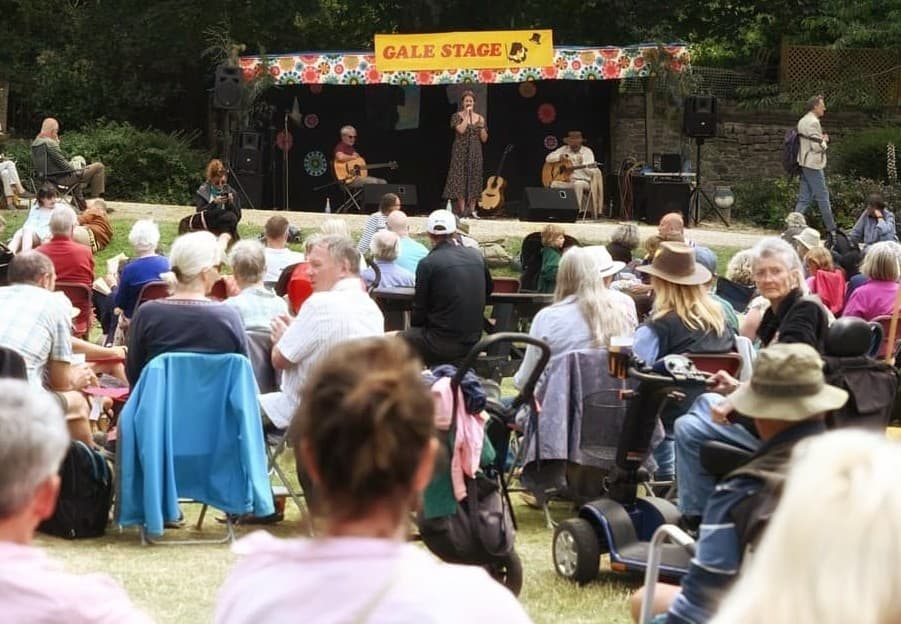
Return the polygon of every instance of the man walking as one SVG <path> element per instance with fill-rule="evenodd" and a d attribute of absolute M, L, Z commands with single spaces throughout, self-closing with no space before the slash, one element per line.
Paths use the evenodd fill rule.
<path fill-rule="evenodd" d="M 800 189 L 795 211 L 804 215 L 812 200 L 816 200 L 827 232 L 833 234 L 836 229 L 825 179 L 826 153 L 830 137 L 822 131 L 820 120 L 826 109 L 823 95 L 817 95 L 810 98 L 807 103 L 807 113 L 798 121 L 797 130 L 800 140 L 798 163 L 800 170 Z"/>

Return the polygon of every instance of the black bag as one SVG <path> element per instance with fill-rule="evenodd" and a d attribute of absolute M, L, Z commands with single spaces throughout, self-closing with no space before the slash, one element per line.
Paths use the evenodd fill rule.
<path fill-rule="evenodd" d="M 797 127 L 787 129 L 784 135 L 782 161 L 784 171 L 790 178 L 800 174 L 800 165 L 797 163 L 800 150 L 800 140 L 801 136 L 797 131 Z"/>
<path fill-rule="evenodd" d="M 859 427 L 883 431 L 891 419 L 898 386 L 898 370 L 884 362 L 865 357 L 839 357 L 824 356 L 825 365 L 824 369 L 826 382 L 847 391 L 849 395 L 847 403 L 842 407 L 828 414 L 826 422 L 828 428 Z"/>
<path fill-rule="evenodd" d="M 479 474 L 475 479 L 466 478 L 467 496 L 458 506 L 455 515 L 426 519 L 420 514 L 419 523 L 420 535 L 429 550 L 446 562 L 476 565 L 486 565 L 505 561 L 513 550 L 515 539 L 515 531 L 508 503 L 497 482 Z"/>
<path fill-rule="evenodd" d="M 103 456 L 80 441 L 73 441 L 67 454 L 60 467 L 61 487 L 59 498 L 53 515 L 39 525 L 38 530 L 48 534 L 70 539 L 102 536 L 107 526 L 113 495 L 113 483 L 112 472 L 109 465 Z"/>
<path fill-rule="evenodd" d="M 8 285 L 8 273 L 9 265 L 14 256 L 11 250 L 4 244 L 0 242 L 0 286 L 4 286 Z"/>

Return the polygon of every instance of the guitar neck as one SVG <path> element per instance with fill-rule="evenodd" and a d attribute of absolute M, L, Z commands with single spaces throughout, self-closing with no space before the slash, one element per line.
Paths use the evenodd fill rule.
<path fill-rule="evenodd" d="M 392 168 L 396 166 L 396 162 L 387 162 L 383 163 L 379 163 L 367 164 L 360 166 L 360 169 L 372 170 L 388 168 Z"/>

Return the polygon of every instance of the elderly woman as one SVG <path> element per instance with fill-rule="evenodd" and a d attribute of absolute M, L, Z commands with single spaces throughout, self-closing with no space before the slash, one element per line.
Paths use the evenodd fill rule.
<path fill-rule="evenodd" d="M 227 299 L 226 303 L 236 309 L 240 315 L 245 329 L 269 332 L 271 321 L 278 316 L 288 314 L 288 307 L 286 301 L 264 286 L 263 281 L 266 268 L 265 249 L 256 239 L 237 242 L 232 248 L 229 258 L 234 278 L 240 293 Z"/>
<path fill-rule="evenodd" d="M 759 314 L 755 335 L 762 347 L 775 343 L 806 343 L 823 354 L 828 324 L 827 310 L 817 301 L 805 296 L 804 274 L 801 260 L 790 244 L 776 237 L 767 237 L 759 241 L 752 250 L 755 283 L 764 303 L 765 313 L 752 302 L 748 316 Z M 711 419 L 712 408 L 723 399 L 719 394 L 705 393 L 698 398 L 687 413 L 677 420 L 675 425 L 676 455 L 679 489 L 679 507 L 685 517 L 699 519 L 715 485 L 715 478 L 704 471 L 700 461 L 700 448 L 706 440 L 718 440 L 754 451 L 761 445 L 755 431 L 740 424 L 728 425 L 716 424 Z M 721 385 L 732 388 L 738 382 L 721 372 Z"/>
<path fill-rule="evenodd" d="M 160 238 L 160 233 L 157 225 L 151 220 L 139 220 L 134 223 L 129 233 L 129 241 L 136 255 L 122 268 L 114 298 L 116 307 L 122 312 L 122 316 L 126 319 L 130 319 L 133 315 L 141 289 L 148 283 L 161 280 L 161 275 L 169 271 L 169 262 L 167 258 L 156 253 Z"/>
<path fill-rule="evenodd" d="M 622 262 L 627 265 L 631 264 L 633 260 L 633 253 L 639 246 L 641 242 L 638 228 L 636 224 L 632 223 L 622 223 L 612 232 L 610 241 L 606 247 L 612 258 L 616 261 Z"/>
<path fill-rule="evenodd" d="M 237 227 L 241 217 L 241 210 L 240 199 L 237 193 L 228 183 L 228 173 L 222 162 L 217 159 L 211 159 L 205 170 L 206 180 L 197 190 L 195 194 L 196 212 L 201 215 L 202 228 L 219 237 L 220 244 L 224 247 L 233 239 L 237 237 Z"/>
<path fill-rule="evenodd" d="M 219 268 L 223 262 L 222 250 L 215 237 L 207 231 L 188 233 L 176 239 L 171 248 L 170 261 L 172 272 L 164 275 L 165 279 L 173 284 L 173 293 L 169 298 L 146 302 L 134 314 L 129 332 L 128 350 L 126 372 L 131 385 L 136 383 L 144 366 L 157 355 L 170 352 L 235 353 L 248 354 L 246 335 L 239 313 L 232 306 L 206 298 L 213 286 L 220 278 Z"/>
<path fill-rule="evenodd" d="M 534 318 L 530 330 L 530 335 L 547 343 L 554 357 L 576 350 L 609 346 L 611 336 L 632 336 L 637 325 L 635 304 L 631 297 L 607 287 L 613 276 L 623 268 L 623 262 L 614 261 L 604 247 L 571 248 L 564 253 L 559 266 L 553 304 L 539 311 Z M 536 347 L 528 346 L 522 363 L 514 377 L 514 385 L 521 387 L 529 377 L 539 359 L 540 352 Z"/>
<path fill-rule="evenodd" d="M 878 242 L 870 246 L 861 265 L 861 272 L 868 280 L 854 290 L 849 297 L 842 315 L 859 317 L 869 321 L 879 316 L 892 314 L 897 296 L 899 278 L 901 278 L 901 266 L 899 260 L 900 244 L 893 242 Z"/>
<path fill-rule="evenodd" d="M 286 612 L 299 621 L 342 622 L 407 622 L 420 621 L 525 623 L 531 621 L 512 594 L 477 567 L 444 564 L 406 540 L 409 519 L 430 480 L 438 446 L 434 431 L 434 403 L 428 388 L 422 382 L 420 360 L 398 338 L 370 338 L 343 342 L 317 365 L 307 383 L 303 402 L 289 432 L 321 496 L 325 513 L 318 538 L 278 539 L 265 532 L 256 532 L 235 544 L 241 558 L 218 594 L 215 621 L 219 624 L 249 622 L 267 613 Z"/>
<path fill-rule="evenodd" d="M 373 262 L 379 270 L 379 287 L 415 287 L 415 276 L 407 270 L 403 268 L 396 263 L 399 253 L 399 239 L 396 233 L 386 230 L 381 230 L 371 237 L 370 250 Z M 368 286 L 374 285 L 376 277 L 374 269 L 368 267 L 360 274 Z"/>

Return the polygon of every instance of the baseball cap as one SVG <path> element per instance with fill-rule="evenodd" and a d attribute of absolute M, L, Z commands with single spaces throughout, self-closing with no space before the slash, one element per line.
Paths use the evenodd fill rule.
<path fill-rule="evenodd" d="M 453 234 L 456 230 L 456 219 L 452 212 L 445 209 L 441 209 L 432 212 L 428 217 L 427 226 L 427 231 L 432 234 L 440 235 Z"/>

